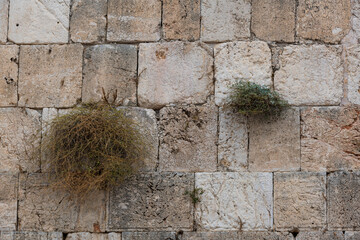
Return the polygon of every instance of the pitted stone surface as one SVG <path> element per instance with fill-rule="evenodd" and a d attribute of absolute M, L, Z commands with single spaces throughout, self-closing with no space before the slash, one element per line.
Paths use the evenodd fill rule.
<path fill-rule="evenodd" d="M 293 173 L 275 173 L 274 178 L 274 224 L 277 230 L 281 229 L 290 230 L 294 228 L 311 228 L 324 227 L 326 223 L 326 173 L 295 172 Z"/>
<path fill-rule="evenodd" d="M 8 16 L 9 0 L 0 0 L 0 43 L 5 43 L 7 40 L 8 21 Z"/>
<path fill-rule="evenodd" d="M 247 121 L 246 117 L 235 112 L 234 110 L 225 108 L 220 108 L 219 113 L 219 129 L 218 152 L 218 159 L 220 167 L 224 170 L 237 171 L 246 171 L 248 166 L 247 156 L 248 148 L 248 134 Z"/>
<path fill-rule="evenodd" d="M 160 171 L 215 171 L 217 163 L 217 151 L 216 147 L 217 135 L 217 108 L 213 102 L 200 106 L 189 105 L 191 106 L 164 107 L 160 111 L 160 121 L 159 125 L 160 135 L 159 164 Z"/>
<path fill-rule="evenodd" d="M 173 232 L 123 232 L 122 235 L 123 236 L 122 240 L 156 240 L 177 240 L 176 234 Z M 183 240 L 182 238 L 179 239 Z"/>
<path fill-rule="evenodd" d="M 103 41 L 105 39 L 106 29 L 107 0 L 90 0 L 92 1 L 84 0 L 74 0 L 72 4 L 71 13 L 70 26 L 70 30 L 71 40 L 74 42 L 90 43 Z"/>
<path fill-rule="evenodd" d="M 153 43 L 146 43 L 140 44 L 139 57 L 139 67 L 138 71 L 139 77 L 138 94 L 140 106 L 150 108 L 160 108 L 171 103 L 204 103 L 206 99 L 213 91 L 213 60 L 211 50 L 204 48 L 200 43 L 185 43 L 177 41 L 175 42 Z"/>
<path fill-rule="evenodd" d="M 40 166 L 37 152 L 33 152 L 38 147 L 41 135 L 41 114 L 36 110 L 16 108 L 2 108 L 0 111 L 0 172 L 5 171 L 14 172 L 23 171 L 34 172 L 39 170 Z"/>
<path fill-rule="evenodd" d="M 360 72 L 359 68 L 360 64 L 360 47 L 357 45 L 351 47 L 346 49 L 347 76 L 348 82 L 348 99 L 351 103 L 358 104 L 360 105 Z"/>
<path fill-rule="evenodd" d="M 296 240 L 344 240 L 344 234 L 340 231 L 328 231 L 324 232 L 320 231 L 316 232 L 306 232 L 300 231 L 296 238 Z"/>
<path fill-rule="evenodd" d="M 62 232 L 42 232 L 36 231 L 38 232 L 26 231 L 7 231 L 5 232 L 0 232 L 0 239 L 3 240 L 63 240 L 63 236 Z"/>
<path fill-rule="evenodd" d="M 359 0 L 351 0 L 351 13 L 350 24 L 351 28 L 347 35 L 343 38 L 342 43 L 344 43 L 346 45 L 355 45 L 358 43 L 358 39 L 360 39 L 360 4 Z"/>
<path fill-rule="evenodd" d="M 272 173 L 218 173 L 195 173 L 195 187 L 204 189 L 204 193 L 201 197 L 201 201 L 197 203 L 195 217 L 198 224 L 198 229 L 207 231 L 246 230 L 263 230 L 272 228 L 273 189 L 272 184 Z"/>
<path fill-rule="evenodd" d="M 344 0 L 318 1 L 299 0 L 297 12 L 297 35 L 302 38 L 306 39 L 319 40 L 326 42 L 333 43 L 339 42 L 348 32 L 350 28 L 351 7 L 350 0 L 342 1 Z"/>
<path fill-rule="evenodd" d="M 258 38 L 269 41 L 290 42 L 294 42 L 295 28 L 295 8 L 296 0 L 253 0 L 252 3 L 252 30 L 256 36 Z"/>
<path fill-rule="evenodd" d="M 98 102 L 104 100 L 104 94 L 105 92 L 105 97 L 110 103 L 114 103 L 116 105 L 136 105 L 136 92 L 137 70 L 137 50 L 136 46 L 130 45 L 110 45 L 98 45 L 89 47 L 85 49 L 84 58 L 84 70 L 82 94 L 82 100 L 87 103 L 92 102 Z"/>
<path fill-rule="evenodd" d="M 254 116 L 249 118 L 249 167 L 250 171 L 296 171 L 300 169 L 300 112 L 298 108 L 293 108 L 283 111 L 279 117 L 275 116 L 271 117 L 264 117 Z"/>
<path fill-rule="evenodd" d="M 219 42 L 233 40 L 244 39 L 250 37 L 251 0 L 203 0 L 201 3 L 201 37 L 202 41 L 209 42 Z"/>
<path fill-rule="evenodd" d="M 271 74 L 272 76 L 271 61 L 271 51 L 266 42 L 254 41 L 252 42 L 235 42 L 216 45 L 214 50 L 215 54 L 215 76 L 216 80 L 215 89 L 215 101 L 217 105 L 222 105 L 227 102 L 227 98 L 229 97 L 230 87 L 238 80 L 254 82 L 258 84 L 268 86 L 272 85 Z"/>
<path fill-rule="evenodd" d="M 82 73 L 82 54 L 83 50 L 82 46 L 78 44 L 72 45 L 38 45 L 34 46 L 26 45 L 21 47 L 20 54 L 19 89 L 19 106 L 23 106 L 36 108 L 51 107 L 70 107 L 75 105 L 81 97 Z"/>
<path fill-rule="evenodd" d="M 99 191 L 94 191 L 80 203 L 74 199 L 70 201 L 69 194 L 60 190 L 54 190 L 50 188 L 45 174 L 35 173 L 34 174 L 22 175 L 20 181 L 18 220 L 19 230 L 34 231 L 47 231 L 45 232 L 58 231 L 68 232 L 81 231 L 96 232 L 105 230 L 105 200 L 106 202 L 105 192 Z"/>
<path fill-rule="evenodd" d="M 343 93 L 343 65 L 341 59 L 342 48 L 338 46 L 312 45 L 308 46 L 296 46 L 285 46 L 282 53 L 279 57 L 280 69 L 275 72 L 274 82 L 275 90 L 279 92 L 290 104 L 301 105 L 334 105 L 340 103 Z"/>
<path fill-rule="evenodd" d="M 63 240 L 123 240 L 121 237 L 121 233 L 96 233 L 82 232 L 80 233 L 72 233 L 68 234 L 66 238 Z"/>
<path fill-rule="evenodd" d="M 360 151 L 359 147 L 360 141 L 360 109 L 356 108 L 330 107 L 320 107 L 315 108 L 310 108 L 302 109 L 301 114 L 302 125 L 301 136 L 301 162 L 301 168 L 305 171 L 322 171 L 351 170 L 360 169 Z"/>
<path fill-rule="evenodd" d="M 17 222 L 17 196 L 18 180 L 18 176 L 11 173 L 0 173 L 0 231 L 9 230 L 15 230 Z M 0 239 L 3 239 L 2 236 Z"/>
<path fill-rule="evenodd" d="M 121 0 L 108 0 L 108 17 L 107 40 L 112 41 L 126 41 L 130 42 L 139 41 L 156 41 L 160 39 L 161 11 L 161 0 L 139 0 L 135 1 Z"/>
<path fill-rule="evenodd" d="M 18 75 L 18 60 L 19 46 L 10 45 L 8 46 L 0 46 L 0 57 L 1 55 L 0 62 L 0 107 L 7 106 L 17 106 L 17 97 Z M 0 13 L 1 15 L 1 8 Z"/>
<path fill-rule="evenodd" d="M 9 40 L 18 43 L 68 43 L 70 0 L 10 0 L 9 21 L 9 29 L 8 36 Z"/>
<path fill-rule="evenodd" d="M 345 240 L 355 240 L 360 239 L 360 232 L 346 231 L 345 234 Z"/>
<path fill-rule="evenodd" d="M 191 41 L 198 40 L 200 36 L 200 0 L 163 0 L 163 27 L 164 35 L 165 39 L 170 39 L 175 40 L 179 39 Z"/>
<path fill-rule="evenodd" d="M 360 190 L 360 172 L 334 172 L 329 175 L 328 180 L 328 228 L 337 230 L 343 229 L 360 230 Z"/>

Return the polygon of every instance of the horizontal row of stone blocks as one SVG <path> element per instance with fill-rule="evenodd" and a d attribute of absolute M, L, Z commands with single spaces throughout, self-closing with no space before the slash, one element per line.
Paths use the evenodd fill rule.
<path fill-rule="evenodd" d="M 327 229 L 334 230 L 360 230 L 360 201 L 360 172 L 352 172 L 314 173 L 308 172 L 258 173 L 221 172 L 213 173 L 156 173 L 141 173 L 127 180 L 121 185 L 112 189 L 108 192 L 94 191 L 85 199 L 81 201 L 71 198 L 68 193 L 48 188 L 46 174 L 42 173 L 14 175 L 9 173 L 0 173 L 0 230 L 44 231 L 77 232 L 87 232 L 155 231 L 191 231 L 195 228 L 199 231 L 293 231 L 297 229 L 303 231 Z M 193 204 L 191 198 L 183 193 L 200 187 L 205 191 L 200 197 L 200 202 Z"/>

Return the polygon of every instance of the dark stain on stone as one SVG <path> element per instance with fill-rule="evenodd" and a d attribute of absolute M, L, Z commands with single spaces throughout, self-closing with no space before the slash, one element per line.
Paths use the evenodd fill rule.
<path fill-rule="evenodd" d="M 157 58 L 160 59 L 166 59 L 166 54 L 168 50 L 168 48 L 162 48 L 164 49 L 157 50 L 155 53 Z"/>

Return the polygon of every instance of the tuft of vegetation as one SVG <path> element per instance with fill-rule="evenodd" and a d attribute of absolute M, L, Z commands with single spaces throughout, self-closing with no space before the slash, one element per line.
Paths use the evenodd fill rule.
<path fill-rule="evenodd" d="M 102 103 L 96 104 L 89 104 L 78 107 L 66 114 L 57 117 L 50 122 L 44 135 L 42 149 L 47 156 L 46 161 L 51 172 L 50 177 L 51 185 L 56 188 L 61 188 L 81 197 L 93 190 L 102 189 L 120 184 L 126 178 L 135 173 L 138 168 L 142 165 L 148 151 L 147 146 L 147 138 L 140 133 L 136 124 L 133 120 L 125 116 L 125 113 L 108 104 Z"/>
<path fill-rule="evenodd" d="M 276 115 L 280 114 L 280 112 L 289 107 L 288 102 L 281 97 L 278 93 L 272 90 L 268 87 L 259 85 L 254 83 L 242 81 L 237 81 L 231 88 L 232 91 L 230 97 L 230 105 L 235 108 L 235 110 L 242 114 L 247 115 L 255 115 L 259 114 L 270 115 Z"/>
<path fill-rule="evenodd" d="M 191 197 L 193 203 L 195 204 L 201 201 L 200 196 L 201 198 L 201 196 L 205 191 L 201 188 L 196 188 L 192 191 L 190 191 L 186 190 L 184 194 L 190 196 L 190 199 Z"/>

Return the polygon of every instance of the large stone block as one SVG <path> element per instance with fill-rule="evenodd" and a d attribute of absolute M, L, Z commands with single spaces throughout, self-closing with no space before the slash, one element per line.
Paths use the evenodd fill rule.
<path fill-rule="evenodd" d="M 72 42 L 78 42 L 87 43 L 100 42 L 104 41 L 106 33 L 106 24 L 107 4 L 107 0 L 94 0 L 90 1 L 86 0 L 74 0 L 72 4 L 71 10 L 70 29 L 70 34 Z"/>
<path fill-rule="evenodd" d="M 49 186 L 46 174 L 36 173 L 34 174 L 22 175 L 20 181 L 20 190 L 18 212 L 18 226 L 19 230 L 32 231 L 44 231 L 49 232 L 53 231 L 72 232 L 78 231 L 99 232 L 105 230 L 105 208 L 106 194 L 102 191 L 95 191 L 82 200 L 78 200 L 66 192 L 59 190 L 55 190 Z"/>
<path fill-rule="evenodd" d="M 254 41 L 252 42 L 236 42 L 220 44 L 215 46 L 215 76 L 216 80 L 215 89 L 215 101 L 217 105 L 221 105 L 227 102 L 231 90 L 230 87 L 238 80 L 248 81 L 263 85 L 269 86 L 272 85 L 271 74 L 272 76 L 271 61 L 271 51 L 266 42 Z"/>
<path fill-rule="evenodd" d="M 160 0 L 139 0 L 135 1 L 121 0 L 109 0 L 108 5 L 108 17 L 107 40 L 112 41 L 134 42 L 141 41 L 156 41 L 160 39 L 161 13 L 162 4 Z"/>
<path fill-rule="evenodd" d="M 304 0 L 299 0 L 297 11 L 297 22 L 296 31 L 298 36 L 305 39 L 320 40 L 325 42 L 334 43 L 339 42 L 348 32 L 350 28 L 351 5 L 349 0 L 310 1 Z"/>
<path fill-rule="evenodd" d="M 16 108 L 4 108 L 0 110 L 0 172 L 5 171 L 16 172 L 20 171 L 35 172 L 40 169 L 40 165 L 38 153 L 38 148 L 41 137 L 41 114 L 35 110 Z"/>
<path fill-rule="evenodd" d="M 360 39 L 360 2 L 357 0 L 351 0 L 351 11 L 350 26 L 351 28 L 347 35 L 343 38 L 342 43 L 346 45 L 354 45 L 358 44 L 358 40 Z"/>
<path fill-rule="evenodd" d="M 251 0 L 203 0 L 201 3 L 201 37 L 202 41 L 209 42 L 219 42 L 249 38 L 250 36 L 251 3 Z"/>
<path fill-rule="evenodd" d="M 348 84 L 348 99 L 351 103 L 358 104 L 360 105 L 360 72 L 359 68 L 360 64 L 360 47 L 357 45 L 351 47 L 346 49 L 346 61 L 347 65 L 346 68 Z"/>
<path fill-rule="evenodd" d="M 234 231 L 229 231 L 225 232 L 184 232 L 182 238 L 179 239 L 184 240 L 218 240 L 222 239 L 231 240 L 240 240 L 239 235 L 239 233 Z"/>
<path fill-rule="evenodd" d="M 296 240 L 344 240 L 344 236 L 343 232 L 339 231 L 330 231 L 322 232 L 324 231 L 310 232 L 300 231 L 296 238 Z"/>
<path fill-rule="evenodd" d="M 326 173 L 320 173 L 295 172 L 297 173 L 275 173 L 274 178 L 274 224 L 277 230 L 282 229 L 288 230 L 306 228 L 318 228 L 325 227 L 326 221 Z"/>
<path fill-rule="evenodd" d="M 18 59 L 19 47 L 14 45 L 10 45 L 8 46 L 0 46 L 0 81 L 0 106 L 17 106 L 17 97 L 18 75 Z M 0 13 L 1 15 L 1 8 Z"/>
<path fill-rule="evenodd" d="M 280 116 L 265 117 L 253 116 L 249 118 L 249 171 L 296 171 L 300 169 L 300 112 L 298 108 L 293 108 L 283 111 Z"/>
<path fill-rule="evenodd" d="M 82 71 L 82 55 L 83 49 L 81 45 L 75 44 L 73 45 L 52 45 L 22 46 L 20 50 L 20 60 L 19 83 L 18 92 L 19 90 L 19 106 L 24 106 L 36 108 L 51 107 L 70 107 L 76 104 L 81 99 Z"/>
<path fill-rule="evenodd" d="M 340 230 L 344 229 L 355 230 L 360 230 L 360 190 L 360 172 L 337 172 L 331 173 L 328 177 L 328 229 Z"/>
<path fill-rule="evenodd" d="M 239 234 L 240 236 L 240 240 L 260 240 L 258 239 L 265 240 L 291 240 L 295 239 L 293 237 L 290 233 L 283 232 L 285 233 L 277 232 L 243 232 Z"/>
<path fill-rule="evenodd" d="M 356 108 L 330 107 L 320 107 L 315 108 L 309 108 L 301 110 L 301 150 L 301 168 L 305 171 L 322 171 L 351 170 L 360 169 L 360 121 L 359 117 L 360 109 Z"/>
<path fill-rule="evenodd" d="M 360 232 L 348 231 L 346 232 L 345 233 L 345 240 L 356 240 L 360 239 Z"/>
<path fill-rule="evenodd" d="M 160 121 L 159 125 L 160 133 L 159 166 L 160 171 L 215 171 L 217 166 L 217 148 L 216 144 L 217 138 L 217 108 L 213 102 L 211 102 L 205 105 L 199 106 L 190 105 L 190 106 L 165 107 L 160 110 Z"/>
<path fill-rule="evenodd" d="M 0 231 L 9 230 L 15 230 L 17 222 L 17 199 L 18 179 L 18 175 L 14 175 L 11 173 L 0 173 Z M 3 239 L 2 236 L 0 239 Z"/>
<path fill-rule="evenodd" d="M 8 21 L 8 16 L 9 0 L 0 0 L 0 43 L 4 43 L 7 42 Z"/>
<path fill-rule="evenodd" d="M 206 99 L 213 91 L 213 63 L 212 52 L 199 43 L 185 43 L 177 41 L 178 42 L 152 43 L 146 43 L 140 44 L 139 57 L 139 82 L 138 89 L 139 105 L 143 107 L 154 108 L 160 108 L 171 103 L 204 103 Z"/>
<path fill-rule="evenodd" d="M 341 59 L 342 48 L 338 46 L 312 45 L 306 46 L 297 46 L 293 45 L 285 47 L 279 57 L 280 69 L 275 72 L 274 81 L 275 90 L 279 92 L 290 104 L 299 105 L 334 105 L 340 103 L 343 93 L 343 65 Z"/>
<path fill-rule="evenodd" d="M 84 59 L 84 66 L 82 96 L 82 100 L 87 103 L 92 102 L 98 102 L 104 99 L 104 96 L 111 104 L 112 102 L 116 105 L 136 105 L 137 100 L 136 95 L 137 67 L 137 50 L 136 46 L 128 45 L 98 45 L 85 48 Z"/>
<path fill-rule="evenodd" d="M 194 174 L 172 173 L 151 173 L 147 174 L 139 174 L 129 179 L 123 185 L 110 191 L 107 231 L 120 231 L 129 229 L 133 230 L 142 229 L 150 229 L 158 231 L 177 230 L 181 229 L 186 231 L 192 230 L 193 220 L 193 205 L 190 198 L 184 194 L 186 190 L 192 189 L 194 185 Z"/>
<path fill-rule="evenodd" d="M 179 39 L 192 41 L 200 39 L 200 0 L 163 0 L 163 24 L 164 38 L 167 39 L 175 40 Z"/>
<path fill-rule="evenodd" d="M 122 240 L 156 240 L 178 240 L 176 233 L 172 232 L 123 232 L 122 235 L 123 236 Z"/>
<path fill-rule="evenodd" d="M 201 197 L 201 201 L 197 203 L 195 217 L 198 225 L 198 229 L 207 231 L 242 230 L 263 230 L 272 228 L 273 204 L 273 198 L 272 173 L 240 173 L 236 172 L 230 173 L 195 173 L 195 187 L 204 189 L 204 193 Z"/>
<path fill-rule="evenodd" d="M 269 41 L 286 42 L 293 42 L 295 34 L 295 8 L 296 0 L 290 0 L 286 1 L 282 0 L 253 0 L 252 3 L 252 23 L 251 27 L 253 32 L 258 38 Z"/>
<path fill-rule="evenodd" d="M 9 21 L 9 29 L 8 36 L 9 40 L 18 43 L 67 43 L 69 39 L 69 22 L 70 0 L 49 0 L 45 1 L 31 0 L 10 0 Z"/>
<path fill-rule="evenodd" d="M 21 231 L 7 231 L 5 232 L 0 232 L 0 239 L 3 240 L 63 240 L 63 233 L 61 232 L 41 232 Z"/>
<path fill-rule="evenodd" d="M 121 235 L 121 233 L 93 233 L 85 232 L 82 232 L 78 233 L 72 233 L 68 234 L 66 238 L 63 240 L 122 240 Z"/>

